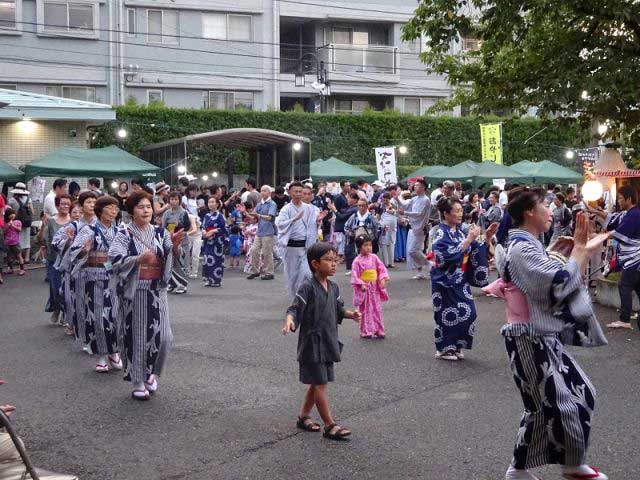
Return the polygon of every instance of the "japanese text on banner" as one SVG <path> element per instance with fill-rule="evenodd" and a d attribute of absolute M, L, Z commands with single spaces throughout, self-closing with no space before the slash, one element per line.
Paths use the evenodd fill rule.
<path fill-rule="evenodd" d="M 375 153 L 378 179 L 386 185 L 394 184 L 397 183 L 397 173 L 396 164 L 395 147 L 379 147 L 375 149 Z"/>
<path fill-rule="evenodd" d="M 495 124 L 490 124 L 480 125 L 481 133 L 481 139 L 482 161 L 492 161 L 498 164 L 503 164 L 502 149 L 502 126 L 499 122 Z"/>

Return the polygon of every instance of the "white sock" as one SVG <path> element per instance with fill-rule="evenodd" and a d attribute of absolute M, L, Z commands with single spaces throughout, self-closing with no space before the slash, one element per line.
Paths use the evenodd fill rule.
<path fill-rule="evenodd" d="M 562 466 L 561 468 L 563 473 L 576 474 L 584 474 L 588 475 L 596 473 L 595 472 L 592 468 L 585 464 L 578 466 Z"/>
<path fill-rule="evenodd" d="M 136 390 L 145 390 L 145 387 L 144 382 L 133 382 L 133 389 Z"/>

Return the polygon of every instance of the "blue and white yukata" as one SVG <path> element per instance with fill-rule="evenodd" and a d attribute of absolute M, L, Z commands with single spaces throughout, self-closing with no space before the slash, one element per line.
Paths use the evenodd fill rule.
<path fill-rule="evenodd" d="M 58 257 L 54 266 L 62 274 L 61 293 L 64 298 L 64 316 L 65 320 L 73 330 L 76 339 L 85 339 L 84 322 L 79 322 L 77 312 L 82 310 L 84 296 L 77 293 L 84 291 L 81 281 L 79 272 L 72 273 L 73 268 L 73 264 L 70 260 L 69 253 L 73 240 L 70 240 L 67 234 L 69 228 L 73 228 L 73 235 L 74 239 L 83 228 L 88 225 L 95 225 L 96 220 L 95 218 L 88 224 L 82 217 L 79 220 L 73 221 L 63 228 L 59 229 L 53 238 L 52 245 L 58 253 Z"/>
<path fill-rule="evenodd" d="M 99 252 L 106 256 L 110 247 L 117 233 L 117 229 L 114 225 L 107 227 L 98 221 L 94 225 L 88 226 L 80 230 L 74 240 L 69 252 L 69 257 L 73 265 L 73 274 L 79 273 L 83 290 L 77 290 L 76 294 L 82 298 L 82 311 L 78 313 L 78 321 L 84 321 L 84 337 L 80 339 L 91 348 L 91 352 L 102 356 L 111 355 L 119 352 L 118 315 L 118 299 L 115 291 L 109 285 L 110 274 L 107 269 L 108 263 L 104 265 L 91 265 L 91 255 Z M 87 241 L 92 243 L 92 252 L 87 252 L 84 248 Z"/>
<path fill-rule="evenodd" d="M 432 298 L 435 323 L 435 344 L 438 352 L 456 351 L 472 348 L 477 314 L 470 287 L 475 286 L 480 287 L 488 284 L 488 245 L 474 240 L 464 252 L 461 247 L 467 236 L 467 227 L 460 225 L 454 229 L 441 222 L 434 233 L 433 248 L 436 264 L 431 270 Z"/>
<path fill-rule="evenodd" d="M 112 268 L 112 288 L 117 288 L 122 292 L 120 300 L 122 307 L 121 329 L 123 340 L 123 353 L 124 379 L 135 384 L 147 381 L 151 375 L 160 375 L 166 362 L 173 339 L 169 318 L 169 311 L 167 297 L 167 285 L 171 275 L 173 256 L 170 234 L 165 228 L 147 225 L 145 229 L 140 229 L 134 222 L 127 227 L 119 230 L 109 249 L 108 258 Z M 140 268 L 136 263 L 139 255 L 148 250 L 153 251 L 162 265 L 159 280 L 140 280 Z"/>
<path fill-rule="evenodd" d="M 595 388 L 579 365 L 565 349 L 564 342 L 584 346 L 606 345 L 607 341 L 595 317 L 589 295 L 582 278 L 582 272 L 576 261 L 570 258 L 566 263 L 548 255 L 539 239 L 526 231 L 515 228 L 509 232 L 509 245 L 506 256 L 505 281 L 510 281 L 525 295 L 529 310 L 529 323 L 511 323 L 503 326 L 502 331 L 514 380 L 520 392 L 524 406 L 513 455 L 512 466 L 520 471 L 548 464 L 575 466 L 585 464 L 596 394 Z"/>
<path fill-rule="evenodd" d="M 204 239 L 202 248 L 203 260 L 202 276 L 208 286 L 219 286 L 222 281 L 224 273 L 224 250 L 228 234 L 224 217 L 219 211 L 212 213 L 207 213 L 204 218 L 202 224 L 202 228 L 204 232 L 213 228 L 218 229 L 217 233 L 211 237 Z"/>

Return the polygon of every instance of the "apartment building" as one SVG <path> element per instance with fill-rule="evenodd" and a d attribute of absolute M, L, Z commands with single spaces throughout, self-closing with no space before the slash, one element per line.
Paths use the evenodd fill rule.
<path fill-rule="evenodd" d="M 444 77 L 425 74 L 418 54 L 427 46 L 423 41 L 401 42 L 401 30 L 416 6 L 415 0 L 333 0 L 0 0 L 0 87 L 83 100 L 120 105 L 134 99 L 139 105 L 161 101 L 169 107 L 262 110 L 287 110 L 298 108 L 313 111 L 356 113 L 368 108 L 379 110 L 387 108 L 418 115 L 439 99 L 447 97 L 451 91 Z M 331 85 L 323 98 L 314 84 L 321 77 Z"/>

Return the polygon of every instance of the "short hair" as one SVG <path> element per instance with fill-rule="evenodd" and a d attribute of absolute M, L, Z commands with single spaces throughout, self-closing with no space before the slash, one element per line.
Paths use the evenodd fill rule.
<path fill-rule="evenodd" d="M 73 181 L 72 180 L 69 184 L 68 189 L 68 193 L 73 196 L 79 192 L 81 188 L 79 184 L 77 182 Z"/>
<path fill-rule="evenodd" d="M 365 185 L 366 183 L 366 181 L 362 179 L 358 179 L 356 182 L 356 185 L 359 187 L 361 187 Z"/>
<path fill-rule="evenodd" d="M 196 191 L 196 192 L 198 191 L 198 187 L 197 184 L 193 183 L 190 183 L 186 188 L 185 192 Z"/>
<path fill-rule="evenodd" d="M 177 190 L 173 190 L 169 192 L 169 199 L 174 198 L 176 198 L 181 199 L 182 197 L 181 193 Z"/>
<path fill-rule="evenodd" d="M 108 195 L 104 195 L 97 199 L 94 211 L 95 211 L 95 215 L 99 218 L 103 211 L 103 209 L 109 205 L 114 205 L 119 206 L 118 200 L 113 197 Z"/>
<path fill-rule="evenodd" d="M 152 196 L 153 198 L 154 192 L 148 185 L 144 184 L 145 185 L 141 185 L 141 190 Z"/>
<path fill-rule="evenodd" d="M 637 196 L 637 191 L 630 185 L 624 185 L 618 189 L 617 193 L 623 197 L 625 199 L 631 199 L 633 205 L 637 204 L 638 194 Z"/>
<path fill-rule="evenodd" d="M 479 197 L 479 193 L 477 192 L 470 192 L 468 195 L 468 201 L 471 202 L 474 196 Z"/>
<path fill-rule="evenodd" d="M 386 187 L 387 192 L 388 191 L 396 190 L 400 187 L 396 184 L 393 184 Z"/>
<path fill-rule="evenodd" d="M 349 194 L 349 198 L 356 200 L 359 200 L 360 198 L 360 197 L 357 193 L 353 192 Z"/>
<path fill-rule="evenodd" d="M 245 208 L 245 209 L 250 210 L 254 209 L 255 207 L 254 203 L 250 201 L 245 201 L 243 204 Z"/>
<path fill-rule="evenodd" d="M 313 193 L 313 189 L 314 190 L 312 185 L 308 184 L 304 184 L 303 187 L 303 189 L 307 189 L 312 191 Z"/>
<path fill-rule="evenodd" d="M 494 198 L 499 199 L 499 194 L 498 192 L 494 190 L 495 191 L 491 191 L 488 196 L 491 197 L 496 197 Z"/>
<path fill-rule="evenodd" d="M 100 180 L 96 178 L 92 178 L 88 180 L 88 184 L 97 188 L 100 188 Z"/>
<path fill-rule="evenodd" d="M 439 200 L 437 204 L 437 208 L 441 215 L 450 213 L 456 203 L 462 205 L 460 200 L 456 195 L 451 197 L 443 197 Z"/>
<path fill-rule="evenodd" d="M 566 195 L 573 194 L 575 193 L 575 189 L 572 187 L 568 187 L 565 192 Z"/>
<path fill-rule="evenodd" d="M 563 194 L 559 192 L 555 194 L 555 197 L 562 203 L 564 203 L 566 199 L 564 194 Z"/>
<path fill-rule="evenodd" d="M 384 199 L 391 199 L 391 194 L 389 192 L 385 192 L 380 196 Z"/>
<path fill-rule="evenodd" d="M 67 185 L 67 180 L 62 178 L 57 178 L 53 183 L 53 189 L 64 187 Z"/>
<path fill-rule="evenodd" d="M 64 194 L 60 194 L 55 197 L 54 202 L 55 206 L 57 207 L 59 206 L 62 199 L 68 199 L 72 205 L 73 201 L 73 197 L 70 195 L 66 193 L 62 193 Z"/>
<path fill-rule="evenodd" d="M 85 201 L 91 198 L 96 199 L 97 199 L 97 195 L 94 192 L 90 191 L 84 191 L 79 195 L 78 199 L 78 203 L 82 206 L 84 205 Z"/>
<path fill-rule="evenodd" d="M 546 193 L 544 189 L 540 188 L 518 187 L 510 190 L 508 198 L 508 202 L 506 209 L 512 219 L 515 227 L 523 225 L 525 212 L 529 211 L 534 209 L 538 203 L 542 202 L 546 197 Z"/>
<path fill-rule="evenodd" d="M 556 186 L 556 184 L 554 183 L 548 183 L 547 186 L 547 190 L 554 190 Z"/>
<path fill-rule="evenodd" d="M 355 237 L 355 244 L 357 249 L 360 250 L 365 243 L 369 242 L 373 242 L 372 238 L 369 235 L 365 234 L 361 234 Z"/>
<path fill-rule="evenodd" d="M 250 177 L 246 179 L 245 183 L 249 185 L 253 188 L 255 189 L 257 184 L 256 178 Z"/>
<path fill-rule="evenodd" d="M 295 187 L 297 187 L 304 188 L 303 184 L 299 181 L 294 181 L 290 183 L 288 189 L 290 190 Z"/>
<path fill-rule="evenodd" d="M 350 185 L 350 181 L 348 180 L 344 180 L 340 181 L 340 187 L 343 187 L 348 184 Z"/>
<path fill-rule="evenodd" d="M 17 215 L 17 212 L 12 209 L 9 208 L 5 210 L 4 215 L 4 222 L 7 223 L 10 221 L 11 214 L 12 215 Z"/>
<path fill-rule="evenodd" d="M 276 186 L 274 193 L 278 195 L 281 195 L 285 193 L 285 190 L 283 186 L 278 186 L 277 188 Z"/>
<path fill-rule="evenodd" d="M 127 200 L 125 202 L 125 206 L 126 210 L 129 214 L 133 216 L 133 212 L 135 208 L 141 201 L 145 199 L 149 201 L 151 205 L 153 205 L 152 200 L 152 195 L 143 190 L 141 191 L 135 192 L 128 196 Z"/>
<path fill-rule="evenodd" d="M 307 254 L 307 261 L 310 268 L 312 272 L 316 272 L 312 265 L 312 261 L 320 261 L 323 256 L 330 252 L 334 252 L 337 256 L 338 253 L 335 247 L 331 243 L 327 242 L 317 242 L 308 249 Z"/>
<path fill-rule="evenodd" d="M 419 178 L 415 181 L 415 185 L 416 184 L 420 183 L 426 190 L 427 186 L 427 185 L 424 179 L 423 178 Z"/>
<path fill-rule="evenodd" d="M 132 179 L 130 182 L 131 185 L 137 185 L 141 186 L 143 183 L 144 182 L 140 179 Z M 122 181 L 121 183 L 123 183 Z M 126 183 L 125 181 L 124 183 Z"/>
<path fill-rule="evenodd" d="M 190 183 L 188 178 L 184 177 L 180 177 L 178 181 L 181 186 L 186 188 L 187 187 L 188 187 Z"/>

